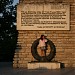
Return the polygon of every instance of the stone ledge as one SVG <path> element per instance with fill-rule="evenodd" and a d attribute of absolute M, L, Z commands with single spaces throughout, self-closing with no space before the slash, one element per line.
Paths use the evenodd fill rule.
<path fill-rule="evenodd" d="M 27 65 L 28 69 L 60 69 L 61 67 L 61 63 L 57 62 L 29 62 Z"/>

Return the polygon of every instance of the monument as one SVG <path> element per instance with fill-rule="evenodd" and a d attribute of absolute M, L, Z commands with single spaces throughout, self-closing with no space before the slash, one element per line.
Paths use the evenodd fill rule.
<path fill-rule="evenodd" d="M 22 67 L 30 69 L 44 68 L 49 69 L 57 69 L 61 68 L 61 66 L 60 62 L 63 63 L 64 63 L 64 67 L 75 67 L 74 60 L 73 60 L 75 56 L 74 53 L 74 45 L 75 45 L 73 40 L 74 40 L 75 27 L 74 24 L 75 24 L 74 21 L 74 5 L 75 1 L 74 0 L 70 1 L 66 0 L 40 0 L 20 0 L 20 2 L 17 7 L 17 29 L 19 33 L 18 35 L 17 48 L 15 51 L 14 59 L 13 63 L 13 67 Z M 47 55 L 46 58 L 48 60 L 44 60 L 45 58 L 46 57 L 42 57 L 41 54 L 40 50 L 38 46 L 39 39 L 42 34 L 47 35 L 47 39 L 48 41 L 47 43 L 48 47 L 46 55 Z M 35 62 L 35 63 L 33 62 L 34 60 Z M 72 56 L 69 55 L 71 54 Z M 74 61 L 71 61 L 72 60 Z"/>

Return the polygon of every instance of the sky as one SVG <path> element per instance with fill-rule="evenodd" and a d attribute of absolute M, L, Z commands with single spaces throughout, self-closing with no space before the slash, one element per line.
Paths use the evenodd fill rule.
<path fill-rule="evenodd" d="M 15 4 L 19 3 L 19 0 L 14 0 L 13 5 L 17 5 Z M 4 14 L 0 13 L 0 17 L 2 17 L 2 15 Z"/>
<path fill-rule="evenodd" d="M 13 5 L 16 5 L 14 4 L 19 3 L 19 0 L 14 0 Z"/>

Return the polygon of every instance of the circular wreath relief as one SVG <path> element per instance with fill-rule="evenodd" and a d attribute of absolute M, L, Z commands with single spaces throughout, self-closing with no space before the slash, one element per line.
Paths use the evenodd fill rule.
<path fill-rule="evenodd" d="M 32 45 L 31 50 L 32 55 L 36 60 L 41 61 L 50 61 L 54 58 L 56 51 L 56 50 L 55 46 L 51 40 L 47 39 L 48 41 L 47 40 L 47 45 L 51 46 L 50 47 L 50 51 L 48 55 L 45 56 L 47 57 L 40 56 L 38 53 L 37 49 L 39 42 L 40 38 L 36 40 L 35 40 Z M 45 58 L 48 60 L 43 60 Z"/>

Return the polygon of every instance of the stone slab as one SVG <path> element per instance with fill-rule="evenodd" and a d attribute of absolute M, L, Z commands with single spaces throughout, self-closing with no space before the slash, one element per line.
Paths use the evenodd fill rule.
<path fill-rule="evenodd" d="M 29 70 L 30 69 L 60 69 L 61 67 L 61 63 L 57 62 L 31 62 L 27 64 Z"/>
<path fill-rule="evenodd" d="M 56 4 L 52 3 L 45 3 L 37 4 L 39 3 L 35 4 L 36 3 L 28 4 L 20 3 L 17 7 L 17 30 L 70 30 L 70 17 L 69 19 L 70 15 L 70 5 L 68 4 L 64 4 L 60 3 Z"/>

